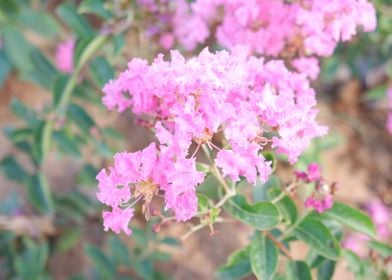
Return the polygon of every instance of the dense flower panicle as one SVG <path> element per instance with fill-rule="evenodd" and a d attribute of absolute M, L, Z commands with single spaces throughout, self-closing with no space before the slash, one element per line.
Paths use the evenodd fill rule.
<path fill-rule="evenodd" d="M 270 168 L 261 162 L 265 160 L 258 153 L 264 145 L 254 145 L 265 131 L 271 134 L 273 145 L 279 151 L 288 155 L 290 161 L 295 162 L 298 156 L 306 149 L 310 140 L 325 133 L 327 128 L 318 125 L 315 119 L 317 112 L 314 107 L 316 103 L 314 91 L 309 87 L 309 83 L 304 76 L 287 70 L 282 62 L 276 60 L 264 64 L 263 59 L 248 58 L 246 50 L 237 50 L 231 53 L 225 51 L 210 53 L 206 48 L 200 55 L 187 61 L 177 51 L 172 51 L 170 62 L 164 61 L 162 55 L 158 56 L 149 67 L 145 61 L 134 59 L 128 65 L 128 69 L 121 74 L 118 79 L 110 82 L 105 86 L 103 102 L 110 109 L 117 109 L 120 113 L 129 107 L 137 116 L 149 116 L 157 122 L 156 126 L 158 139 L 165 145 L 164 149 L 175 150 L 184 158 L 187 154 L 192 140 L 198 144 L 208 143 L 218 131 L 222 131 L 231 149 L 229 153 L 221 153 L 219 162 L 223 165 L 229 155 L 234 156 L 240 154 L 261 174 L 269 173 Z M 238 162 L 236 171 L 225 173 L 234 178 L 236 173 L 243 175 Z M 253 182 L 255 177 L 246 169 L 248 180 Z"/>
<path fill-rule="evenodd" d="M 176 51 L 171 51 L 171 61 L 164 61 L 162 54 L 158 56 L 150 66 L 145 60 L 134 59 L 128 63 L 128 68 L 115 80 L 110 81 L 104 88 L 103 103 L 111 110 L 122 112 L 130 108 L 138 117 L 149 118 L 159 143 L 158 149 L 153 143 L 140 152 L 130 153 L 125 152 L 114 155 L 114 166 L 98 173 L 99 188 L 98 199 L 103 203 L 112 207 L 112 212 L 105 212 L 104 216 L 106 229 L 110 228 L 117 232 L 124 229 L 124 224 L 119 222 L 115 213 L 119 213 L 130 220 L 134 212 L 122 212 L 131 201 L 143 198 L 146 204 L 151 202 L 152 197 L 160 191 L 164 192 L 166 209 L 172 209 L 178 221 L 184 221 L 193 217 L 197 210 L 196 186 L 204 181 L 204 174 L 196 170 L 195 159 L 189 152 L 191 144 L 206 145 L 217 150 L 215 162 L 224 175 L 237 182 L 242 176 L 254 185 L 257 180 L 265 182 L 272 171 L 270 164 L 261 154 L 265 146 L 269 144 L 287 155 L 290 161 L 294 162 L 307 146 L 310 140 L 325 133 L 326 129 L 316 123 L 315 94 L 304 75 L 292 72 L 286 69 L 282 61 L 271 61 L 265 64 L 262 58 L 248 57 L 249 49 L 239 48 L 230 53 L 226 51 L 211 53 L 206 49 L 197 57 L 187 60 Z M 216 145 L 212 142 L 213 136 L 219 133 L 224 136 L 223 142 Z"/>
<path fill-rule="evenodd" d="M 218 44 L 231 50 L 240 45 L 248 46 L 252 53 L 274 57 L 291 58 L 293 67 L 311 79 L 315 79 L 320 71 L 316 57 L 331 56 L 338 42 L 350 40 L 357 32 L 358 28 L 368 31 L 374 30 L 376 26 L 376 14 L 373 5 L 366 0 L 300 0 L 296 1 L 270 0 L 199 0 L 190 2 L 185 0 L 163 1 L 138 1 L 140 6 L 149 11 L 150 20 L 155 24 L 147 28 L 147 33 L 157 37 L 163 49 L 170 49 L 177 42 L 189 51 L 204 43 L 210 38 L 215 38 Z"/>
<path fill-rule="evenodd" d="M 74 55 L 75 41 L 74 39 L 70 39 L 64 42 L 60 43 L 59 43 L 56 49 L 55 58 L 57 68 L 61 71 L 65 73 L 71 73 L 73 70 L 73 61 Z"/>

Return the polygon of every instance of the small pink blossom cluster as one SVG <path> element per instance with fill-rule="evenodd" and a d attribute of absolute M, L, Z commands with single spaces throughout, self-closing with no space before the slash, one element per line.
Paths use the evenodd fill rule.
<path fill-rule="evenodd" d="M 272 0 L 197 0 L 190 3 L 185 0 L 171 1 L 171 12 L 166 22 L 170 25 L 166 27 L 165 37 L 170 38 L 173 43 L 173 36 L 169 36 L 170 33 L 176 37 L 181 45 L 188 50 L 193 50 L 200 44 L 204 44 L 210 37 L 215 37 L 218 43 L 224 47 L 231 49 L 239 45 L 244 45 L 250 48 L 254 53 L 268 56 L 290 58 L 294 60 L 292 66 L 312 79 L 316 78 L 319 72 L 319 64 L 316 57 L 323 56 L 331 56 L 338 42 L 350 40 L 356 33 L 358 27 L 362 27 L 364 31 L 373 31 L 376 26 L 376 15 L 374 7 L 366 0 L 300 0 L 296 1 Z M 210 30 L 215 30 L 212 35 Z"/>
<path fill-rule="evenodd" d="M 132 154 L 122 153 L 115 155 L 114 164 L 109 173 L 102 171 L 97 177 L 100 183 L 100 201 L 112 207 L 113 211 L 104 213 L 106 227 L 118 231 L 123 228 L 114 217 L 122 210 L 121 204 L 132 198 L 129 186 L 135 192 L 143 197 L 144 187 L 164 192 L 166 208 L 174 211 L 178 220 L 186 220 L 192 217 L 197 209 L 196 186 L 203 181 L 203 174 L 195 170 L 195 156 L 190 154 L 190 148 L 193 142 L 198 146 L 203 145 L 216 149 L 215 165 L 222 171 L 223 175 L 236 182 L 242 177 L 254 184 L 258 180 L 265 182 L 271 172 L 270 162 L 266 161 L 261 153 L 266 145 L 286 155 L 291 163 L 295 162 L 300 154 L 307 148 L 312 138 L 326 134 L 326 128 L 317 124 L 315 118 L 317 114 L 315 92 L 309 86 L 309 82 L 303 75 L 287 70 L 282 61 L 270 61 L 266 63 L 262 58 L 249 57 L 247 49 L 239 48 L 230 53 L 226 51 L 211 53 L 206 49 L 197 57 L 187 60 L 177 51 L 171 51 L 171 61 L 165 61 L 160 54 L 150 66 L 145 60 L 133 59 L 128 64 L 128 68 L 117 79 L 105 84 L 103 102 L 110 110 L 117 109 L 119 113 L 129 108 L 154 130 L 159 143 L 158 148 L 153 145 L 143 151 Z M 213 143 L 212 138 L 217 135 L 223 136 L 221 141 Z M 130 219 L 133 211 L 127 210 L 126 215 Z M 108 201 L 102 197 L 117 197 Z M 148 169 L 143 168 L 148 164 Z"/>
<path fill-rule="evenodd" d="M 326 184 L 324 180 L 321 175 L 321 171 L 319 165 L 315 163 L 312 163 L 308 165 L 306 172 L 300 171 L 295 171 L 295 174 L 298 181 L 306 183 L 312 183 L 315 185 L 315 189 L 313 193 L 305 200 L 305 207 L 309 208 L 313 208 L 316 212 L 321 213 L 328 209 L 330 209 L 333 205 L 333 194 L 335 191 L 335 184 L 330 185 Z"/>
<path fill-rule="evenodd" d="M 62 72 L 70 74 L 73 70 L 74 49 L 75 47 L 75 40 L 71 38 L 66 41 L 59 43 L 56 49 L 55 58 L 56 65 L 58 69 Z"/>

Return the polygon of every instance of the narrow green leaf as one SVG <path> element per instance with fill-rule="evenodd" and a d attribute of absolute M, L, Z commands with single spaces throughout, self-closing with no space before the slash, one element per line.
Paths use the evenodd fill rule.
<path fill-rule="evenodd" d="M 273 204 L 269 202 L 258 202 L 252 205 L 248 204 L 248 203 L 245 197 L 241 195 L 237 195 L 232 198 L 225 204 L 225 208 L 231 215 L 245 223 L 254 227 L 261 230 L 271 229 L 277 225 L 278 225 L 281 220 L 281 217 L 278 208 Z"/>
<path fill-rule="evenodd" d="M 392 257 L 392 246 L 387 244 L 382 243 L 374 240 L 372 240 L 368 242 L 368 247 L 376 251 L 381 254 L 384 258 Z"/>
<path fill-rule="evenodd" d="M 34 70 L 32 72 L 31 70 L 31 75 L 32 79 L 40 85 L 44 87 L 49 89 L 52 88 L 58 73 L 54 66 L 50 63 L 46 57 L 37 49 L 33 49 L 31 52 L 31 60 L 34 66 Z"/>
<path fill-rule="evenodd" d="M 68 3 L 64 3 L 57 8 L 57 13 L 60 18 L 80 37 L 90 37 L 94 36 L 94 32 L 89 24 L 85 19 L 85 18 L 78 14 L 75 8 L 72 4 Z"/>
<path fill-rule="evenodd" d="M 12 68 L 11 64 L 3 50 L 0 50 L 0 66 L 1 64 L 0 71 L 0 88 L 1 88 L 5 81 L 12 69 Z"/>
<path fill-rule="evenodd" d="M 101 18 L 106 20 L 113 16 L 111 12 L 110 12 L 105 8 L 104 1 L 100 0 L 85 0 L 80 3 L 80 4 L 78 8 L 78 12 L 83 14 L 84 13 L 91 13 L 100 16 Z"/>
<path fill-rule="evenodd" d="M 181 244 L 180 240 L 177 239 L 173 237 L 167 236 L 160 240 L 161 243 L 166 245 L 175 246 L 180 246 Z"/>
<path fill-rule="evenodd" d="M 0 161 L 0 170 L 2 170 L 6 176 L 6 177 L 10 179 L 18 182 L 21 183 L 27 182 L 29 178 L 28 174 L 21 165 L 17 162 L 15 158 L 10 156 L 7 156 Z"/>
<path fill-rule="evenodd" d="M 77 176 L 76 181 L 79 185 L 85 185 L 96 186 L 97 182 L 95 178 L 98 173 L 98 171 L 93 165 L 89 164 L 86 164 L 80 171 Z"/>
<path fill-rule="evenodd" d="M 278 267 L 278 250 L 272 240 L 270 240 L 266 235 L 259 233 L 252 242 L 250 252 L 250 257 L 251 267 L 253 272 L 258 279 L 266 280 L 273 279 Z"/>
<path fill-rule="evenodd" d="M 310 269 L 306 263 L 302 261 L 290 261 L 288 264 L 287 270 L 286 274 L 287 280 L 312 280 Z"/>
<path fill-rule="evenodd" d="M 101 249 L 93 245 L 89 244 L 88 244 L 84 246 L 84 250 L 85 252 L 89 257 L 95 270 L 96 270 L 103 279 L 114 279 L 115 272 L 115 268 L 112 262 L 111 261 Z"/>
<path fill-rule="evenodd" d="M 61 253 L 63 253 L 67 252 L 73 248 L 78 242 L 81 238 L 81 234 L 82 234 L 81 230 L 78 228 L 72 228 L 68 229 L 64 230 L 66 231 L 61 232 L 61 234 L 58 240 L 57 239 L 55 250 Z"/>
<path fill-rule="evenodd" d="M 337 260 L 340 256 L 341 250 L 339 244 L 335 238 L 325 225 L 318 221 L 307 217 L 301 221 L 294 230 L 294 235 L 300 240 L 301 240 L 307 244 L 314 250 L 321 255 L 327 258 L 333 260 Z"/>
<path fill-rule="evenodd" d="M 27 107 L 24 103 L 19 100 L 15 98 L 13 98 L 10 103 L 11 111 L 12 109 L 13 113 L 22 119 L 28 124 L 31 126 L 37 126 L 41 124 L 41 122 L 38 118 L 36 114 L 31 108 Z"/>
<path fill-rule="evenodd" d="M 53 201 L 49 186 L 43 174 L 40 172 L 32 177 L 31 181 L 28 187 L 28 196 L 32 204 L 41 212 L 45 214 L 53 215 L 54 211 Z"/>
<path fill-rule="evenodd" d="M 86 111 L 84 108 L 74 103 L 73 103 L 68 106 L 67 116 L 82 130 L 82 131 L 88 134 L 90 133 L 90 128 L 95 125 L 94 121 Z"/>
<path fill-rule="evenodd" d="M 70 135 L 69 135 L 63 131 L 56 131 L 53 135 L 54 140 L 57 144 L 61 151 L 67 154 L 71 154 L 75 156 L 80 156 L 81 154 L 79 148 L 75 143 Z"/>
<path fill-rule="evenodd" d="M 41 11 L 35 11 L 30 8 L 26 8 L 28 9 L 23 9 L 21 13 L 18 17 L 19 22 L 23 24 L 26 27 L 32 30 L 38 34 L 49 37 L 54 36 L 59 33 L 60 27 L 56 20 L 52 17 L 50 13 L 45 12 Z"/>
<path fill-rule="evenodd" d="M 324 212 L 323 215 L 335 220 L 349 227 L 354 230 L 358 231 L 367 235 L 374 238 L 376 237 L 376 230 L 374 225 L 371 219 L 363 212 L 359 210 L 338 202 L 334 202 L 334 204 L 332 208 Z"/>
<path fill-rule="evenodd" d="M 3 45 L 5 53 L 9 61 L 19 70 L 23 72 L 28 72 L 33 69 L 33 67 L 30 58 L 31 45 L 30 45 L 19 31 L 13 27 L 6 25 L 2 25 Z"/>
<path fill-rule="evenodd" d="M 104 57 L 98 57 L 96 58 L 90 62 L 90 72 L 94 80 L 100 89 L 101 88 L 110 80 L 113 79 L 114 75 L 114 71 L 112 66 L 109 63 Z"/>
<path fill-rule="evenodd" d="M 222 266 L 218 269 L 216 274 L 219 279 L 230 280 L 240 279 L 252 273 L 250 262 L 250 246 L 244 247 L 244 249 L 236 251 L 230 255 L 226 264 Z"/>
<path fill-rule="evenodd" d="M 130 264 L 130 259 L 127 245 L 123 243 L 119 237 L 114 235 L 111 235 L 108 240 L 108 245 L 110 249 L 111 253 L 116 264 L 118 265 L 123 264 L 121 265 L 129 266 Z"/>
<path fill-rule="evenodd" d="M 52 90 L 53 96 L 53 106 L 56 107 L 57 107 L 60 101 L 63 94 L 65 88 L 68 82 L 69 78 L 69 76 L 64 74 L 60 74 L 55 77 Z"/>

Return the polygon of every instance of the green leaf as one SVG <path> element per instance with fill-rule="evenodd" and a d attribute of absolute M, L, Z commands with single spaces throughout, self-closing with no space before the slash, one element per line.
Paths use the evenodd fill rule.
<path fill-rule="evenodd" d="M 6 56 L 13 66 L 15 66 L 19 70 L 23 72 L 28 72 L 33 69 L 33 67 L 30 58 L 31 45 L 30 45 L 19 31 L 13 27 L 6 25 L 2 25 L 3 45 Z"/>
<path fill-rule="evenodd" d="M 22 253 L 15 256 L 14 265 L 18 279 L 46 279 L 46 270 L 45 268 L 47 264 L 49 251 L 48 245 L 45 242 L 41 245 L 35 244 L 31 242 L 24 242 L 26 249 Z"/>
<path fill-rule="evenodd" d="M 57 107 L 60 101 L 64 91 L 69 79 L 69 76 L 64 74 L 60 74 L 55 77 L 55 79 L 53 85 L 52 94 L 53 92 L 53 106 L 56 107 Z"/>
<path fill-rule="evenodd" d="M 13 0 L 1 0 L 0 3 L 0 12 L 2 12 L 6 15 L 13 15 L 18 12 L 20 8 L 19 7 L 17 1 Z"/>
<path fill-rule="evenodd" d="M 101 88 L 110 80 L 114 78 L 114 71 L 112 67 L 107 60 L 103 57 L 98 57 L 96 58 L 90 62 L 90 72 L 93 78 L 97 85 Z"/>
<path fill-rule="evenodd" d="M 94 121 L 90 116 L 85 110 L 85 109 L 78 105 L 74 103 L 73 103 L 68 106 L 68 109 L 67 113 L 69 118 L 84 132 L 88 134 L 90 133 L 90 128 L 95 125 Z"/>
<path fill-rule="evenodd" d="M 31 60 L 34 66 L 34 70 L 30 74 L 33 80 L 42 86 L 49 89 L 52 88 L 58 73 L 56 69 L 38 49 L 33 49 L 31 52 Z"/>
<path fill-rule="evenodd" d="M 269 200 L 268 193 L 271 188 L 275 188 L 280 186 L 280 184 L 279 180 L 276 176 L 272 175 L 271 175 L 266 183 L 263 184 L 259 182 L 259 179 L 256 184 L 252 189 L 253 193 L 253 198 L 255 202 L 262 201 L 267 201 Z"/>
<path fill-rule="evenodd" d="M 36 208 L 41 212 L 45 214 L 52 215 L 54 214 L 54 208 L 53 201 L 49 186 L 43 174 L 40 172 L 33 176 L 30 183 L 28 187 L 28 196 L 31 202 L 34 206 Z"/>
<path fill-rule="evenodd" d="M 4 51 L 2 50 L 0 50 L 0 66 L 1 64 L 0 71 L 0 88 L 1 88 L 5 81 L 12 69 L 11 63 L 9 61 Z"/>
<path fill-rule="evenodd" d="M 25 128 L 15 129 L 11 127 L 6 127 L 5 132 L 10 140 L 14 143 L 15 143 L 27 140 L 32 136 L 33 132 L 33 130 L 29 128 Z"/>
<path fill-rule="evenodd" d="M 197 196 L 198 200 L 198 211 L 201 212 L 207 211 L 210 207 L 210 205 L 208 197 L 206 195 L 200 194 L 198 192 Z"/>
<path fill-rule="evenodd" d="M 232 198 L 225 204 L 225 208 L 231 215 L 245 223 L 254 227 L 261 230 L 271 229 L 277 225 L 278 225 L 281 220 L 281 217 L 278 208 L 273 204 L 269 202 L 258 202 L 252 205 L 248 204 L 248 203 L 245 197 L 241 195 L 237 195 Z"/>
<path fill-rule="evenodd" d="M 317 270 L 317 279 L 320 280 L 328 280 L 332 279 L 334 272 L 336 263 L 334 261 L 328 260 L 326 260 L 321 263 Z"/>
<path fill-rule="evenodd" d="M 259 233 L 251 243 L 250 256 L 251 267 L 253 272 L 258 279 L 266 280 L 273 279 L 278 267 L 278 250 L 272 240 L 263 234 Z"/>
<path fill-rule="evenodd" d="M 159 241 L 161 242 L 161 243 L 166 245 L 175 246 L 180 246 L 181 244 L 181 242 L 177 239 L 173 237 L 171 237 L 167 236 L 169 237 L 165 237 Z"/>
<path fill-rule="evenodd" d="M 334 202 L 334 204 L 332 208 L 322 213 L 329 218 L 333 219 L 351 228 L 352 229 L 365 234 L 371 237 L 376 238 L 376 230 L 374 225 L 371 219 L 363 212 L 359 210 L 338 202 Z"/>
<path fill-rule="evenodd" d="M 86 164 L 78 174 L 76 180 L 76 181 L 79 185 L 83 185 L 96 186 L 97 182 L 95 178 L 98 173 L 98 171 L 93 165 L 89 164 Z"/>
<path fill-rule="evenodd" d="M 131 264 L 130 261 L 128 249 L 127 245 L 122 242 L 120 238 L 114 235 L 111 235 L 108 240 L 108 245 L 110 249 L 113 259 L 117 265 L 123 264 L 122 265 L 128 266 Z"/>
<path fill-rule="evenodd" d="M 344 252 L 344 256 L 348 264 L 348 266 L 351 271 L 356 277 L 356 279 L 358 278 L 362 278 L 362 277 L 364 274 L 364 268 L 361 259 L 353 252 L 349 250 L 347 250 Z"/>
<path fill-rule="evenodd" d="M 294 230 L 294 235 L 300 240 L 301 240 L 307 244 L 314 250 L 321 255 L 329 259 L 334 260 L 339 259 L 341 252 L 340 245 L 332 234 L 325 225 L 318 221 L 307 217 L 298 224 Z"/>
<path fill-rule="evenodd" d="M 57 131 L 53 133 L 53 138 L 62 152 L 66 154 L 71 154 L 75 156 L 80 156 L 81 154 L 78 146 L 74 141 L 71 136 L 66 133 L 63 131 Z"/>
<path fill-rule="evenodd" d="M 294 224 L 297 219 L 297 215 L 298 215 L 296 206 L 292 199 L 290 198 L 286 195 L 280 200 L 276 203 L 277 207 L 278 207 L 280 212 L 286 221 L 290 224 Z M 268 193 L 268 196 L 271 200 L 281 194 L 282 191 L 276 188 L 271 188 Z"/>
<path fill-rule="evenodd" d="M 64 3 L 57 8 L 57 13 L 60 18 L 80 37 L 93 37 L 94 33 L 91 27 L 85 19 L 85 18 L 78 14 L 75 8 L 72 4 L 68 3 Z"/>
<path fill-rule="evenodd" d="M 14 157 L 8 156 L 6 157 L 0 161 L 0 170 L 2 170 L 6 176 L 8 178 L 12 180 L 16 181 L 20 183 L 24 183 L 28 181 L 29 177 L 28 173 L 26 172 L 22 166 L 18 163 Z"/>
<path fill-rule="evenodd" d="M 229 280 L 240 279 L 248 275 L 252 272 L 250 262 L 250 245 L 245 248 L 235 252 L 230 255 L 226 264 L 222 266 L 218 269 L 216 274 L 219 279 Z"/>
<path fill-rule="evenodd" d="M 12 109 L 13 113 L 22 119 L 28 124 L 31 126 L 37 126 L 41 124 L 42 123 L 38 118 L 36 114 L 31 108 L 27 107 L 24 103 L 19 100 L 15 98 L 13 98 L 10 103 L 11 111 Z"/>
<path fill-rule="evenodd" d="M 60 27 L 56 20 L 52 17 L 50 13 L 45 12 L 41 11 L 35 11 L 30 8 L 26 8 L 28 9 L 24 9 L 18 17 L 19 22 L 21 22 L 25 27 L 29 28 L 38 34 L 49 37 L 54 36 L 60 32 Z"/>
<path fill-rule="evenodd" d="M 310 269 L 306 263 L 302 261 L 290 261 L 288 264 L 287 270 L 286 274 L 287 280 L 312 280 Z"/>
<path fill-rule="evenodd" d="M 370 248 L 376 251 L 381 254 L 384 258 L 387 258 L 392 256 L 392 246 L 373 240 L 372 240 L 367 243 L 369 248 Z"/>
<path fill-rule="evenodd" d="M 370 101 L 374 101 L 379 100 L 385 97 L 386 95 L 387 89 L 386 85 L 380 85 L 382 86 L 378 86 L 374 88 L 373 88 L 365 93 L 365 98 Z"/>
<path fill-rule="evenodd" d="M 84 246 L 85 253 L 89 256 L 89 257 L 94 268 L 99 274 L 103 279 L 114 279 L 115 272 L 115 268 L 112 262 L 111 261 L 100 248 L 90 244 L 88 244 Z"/>
<path fill-rule="evenodd" d="M 104 1 L 100 0 L 85 0 L 80 3 L 80 4 L 78 8 L 78 12 L 82 14 L 85 13 L 90 13 L 95 14 L 106 20 L 112 17 L 112 13 L 107 10 L 104 5 Z"/>
<path fill-rule="evenodd" d="M 63 253 L 67 252 L 75 246 L 81 238 L 82 233 L 80 228 L 69 228 L 62 232 L 59 238 L 56 243 L 56 247 L 55 248 L 57 252 Z"/>

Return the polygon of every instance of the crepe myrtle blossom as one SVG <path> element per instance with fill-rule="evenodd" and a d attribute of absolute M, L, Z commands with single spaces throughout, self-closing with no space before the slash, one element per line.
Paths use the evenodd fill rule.
<path fill-rule="evenodd" d="M 59 43 L 56 49 L 55 58 L 56 65 L 57 67 L 61 72 L 68 73 L 68 74 L 72 72 L 74 67 L 73 62 L 74 54 L 75 42 L 76 41 L 72 38 L 66 41 Z"/>
<path fill-rule="evenodd" d="M 105 85 L 103 102 L 109 110 L 116 110 L 120 112 L 130 109 L 135 115 L 144 120 L 155 133 L 159 145 L 152 144 L 142 151 L 134 153 L 121 153 L 114 155 L 114 167 L 102 171 L 97 176 L 100 191 L 97 196 L 101 202 L 111 207 L 113 212 L 120 212 L 136 200 L 143 199 L 147 209 L 152 197 L 160 192 L 164 193 L 166 210 L 173 210 L 178 221 L 185 221 L 194 216 L 197 210 L 196 186 L 204 181 L 204 175 L 196 170 L 195 153 L 190 151 L 190 147 L 193 143 L 198 147 L 205 144 L 213 150 L 213 163 L 224 176 L 237 183 L 242 176 L 254 185 L 257 181 L 266 182 L 272 170 L 270 162 L 263 157 L 262 152 L 267 146 L 287 155 L 289 161 L 294 163 L 312 139 L 326 133 L 326 128 L 316 123 L 315 93 L 304 75 L 289 71 L 282 61 L 272 61 L 265 63 L 263 59 L 250 56 L 248 49 L 239 48 L 231 52 L 223 51 L 212 53 L 207 49 L 203 50 L 199 56 L 186 60 L 178 51 L 171 51 L 171 61 L 164 60 L 163 55 L 158 55 L 150 66 L 147 61 L 136 58 L 130 61 L 126 70 L 120 74 L 118 78 Z M 106 214 L 106 225 L 117 232 L 125 225 L 112 215 Z M 216 134 L 222 135 L 220 142 L 211 140 Z M 134 212 L 123 213 L 129 220 Z"/>
<path fill-rule="evenodd" d="M 197 201 L 195 189 L 197 184 L 201 183 L 204 179 L 204 174 L 196 170 L 195 163 L 195 159 L 187 159 L 185 158 L 178 160 L 159 152 L 154 143 L 152 143 L 141 151 L 130 153 L 126 152 L 118 153 L 114 156 L 114 165 L 107 170 L 105 169 L 101 170 L 97 176 L 99 192 L 97 194 L 99 201 L 104 204 L 111 207 L 111 211 L 103 211 L 103 217 L 105 230 L 110 229 L 117 233 L 121 231 L 129 235 L 132 231 L 127 227 L 134 214 L 132 206 L 140 201 L 144 204 L 142 208 L 147 220 L 150 214 L 150 206 L 153 199 L 160 191 L 163 191 L 166 205 L 166 209 L 172 209 L 178 221 L 184 221 L 193 217 L 197 210 Z"/>
<path fill-rule="evenodd" d="M 198 0 L 192 1 L 176 0 L 174 1 L 137 1 L 145 3 L 140 7 L 147 7 L 149 14 L 155 21 L 153 34 L 162 45 L 166 49 L 176 41 L 188 51 L 192 51 L 210 39 L 215 39 L 219 45 L 231 50 L 239 45 L 247 46 L 254 54 L 292 59 L 294 69 L 306 75 L 311 79 L 315 79 L 320 71 L 317 57 L 325 57 L 331 55 L 339 42 L 350 40 L 360 29 L 367 32 L 375 30 L 376 24 L 376 12 L 372 4 L 366 0 L 299 0 L 295 1 L 273 0 Z"/>

